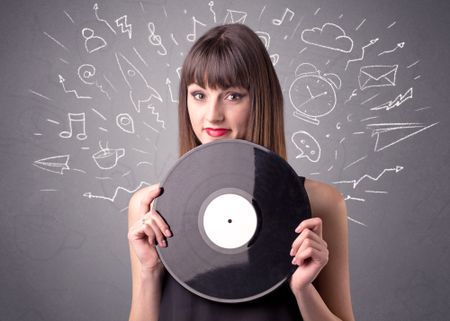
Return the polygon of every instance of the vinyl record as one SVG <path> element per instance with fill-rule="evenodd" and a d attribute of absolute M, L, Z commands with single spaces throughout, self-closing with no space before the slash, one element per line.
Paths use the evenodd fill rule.
<path fill-rule="evenodd" d="M 292 243 L 297 235 L 294 230 L 301 221 L 311 216 L 309 202 L 303 185 L 295 172 L 286 161 L 274 153 L 258 145 L 242 140 L 221 140 L 202 145 L 185 154 L 174 166 L 162 182 L 163 194 L 155 200 L 154 207 L 170 226 L 174 236 L 168 239 L 168 248 L 157 248 L 161 260 L 172 277 L 188 290 L 200 296 L 214 301 L 231 303 L 244 302 L 258 298 L 276 289 L 292 274 L 296 267 L 292 265 L 289 253 Z"/>

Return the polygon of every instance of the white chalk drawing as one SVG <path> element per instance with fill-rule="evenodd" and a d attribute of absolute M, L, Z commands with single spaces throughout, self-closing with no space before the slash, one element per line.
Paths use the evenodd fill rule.
<path fill-rule="evenodd" d="M 157 122 L 158 123 L 160 124 L 163 129 L 166 129 L 165 125 L 165 121 L 164 121 L 160 119 L 160 115 L 156 110 L 155 106 L 153 104 L 149 104 L 148 106 L 147 104 L 147 108 L 151 111 L 152 115 L 154 115 Z"/>
<path fill-rule="evenodd" d="M 398 65 L 371 65 L 361 67 L 359 72 L 358 79 L 359 86 L 361 91 L 370 88 L 392 86 L 396 86 L 396 74 L 398 69 Z"/>
<path fill-rule="evenodd" d="M 268 50 L 270 45 L 270 36 L 267 32 L 259 31 L 254 32 L 256 33 L 263 43 L 266 49 Z M 279 60 L 279 54 L 275 53 L 275 54 L 270 55 L 271 60 L 273 65 L 275 66 Z"/>
<path fill-rule="evenodd" d="M 260 12 L 258 19 L 258 21 L 260 21 L 263 13 L 265 11 L 266 7 L 266 5 L 264 6 L 263 7 Z"/>
<path fill-rule="evenodd" d="M 430 125 L 426 126 L 420 123 L 390 123 L 368 124 L 367 128 L 372 130 L 371 137 L 376 136 L 376 140 L 374 148 L 374 152 L 378 152 L 396 144 L 401 141 L 402 141 L 434 126 L 440 122 L 437 122 Z"/>
<path fill-rule="evenodd" d="M 94 108 L 91 108 L 91 110 L 95 113 L 101 118 L 104 120 L 107 120 L 107 118 L 102 114 Z"/>
<path fill-rule="evenodd" d="M 100 18 L 98 14 L 98 10 L 99 8 L 98 3 L 95 3 L 93 7 L 94 13 L 95 16 L 98 21 L 101 22 L 105 23 L 110 30 L 115 34 L 117 34 L 116 33 L 115 29 L 111 26 L 107 20 L 103 19 Z"/>
<path fill-rule="evenodd" d="M 117 27 L 119 27 L 121 32 L 123 33 L 127 33 L 129 39 L 132 39 L 132 25 L 127 23 L 127 15 L 123 15 L 115 20 Z"/>
<path fill-rule="evenodd" d="M 86 27 L 82 29 L 82 35 L 85 40 L 85 48 L 88 53 L 92 53 L 97 51 L 107 46 L 107 42 L 102 37 L 98 36 L 96 36 L 94 30 L 90 28 Z"/>
<path fill-rule="evenodd" d="M 116 123 L 119 128 L 125 132 L 130 134 L 134 134 L 135 131 L 134 126 L 134 122 L 131 116 L 127 113 L 121 113 L 116 116 Z"/>
<path fill-rule="evenodd" d="M 332 112 L 336 105 L 336 89 L 340 89 L 341 85 L 341 81 L 338 75 L 329 73 L 322 75 L 318 69 L 313 65 L 308 63 L 303 63 L 296 68 L 296 78 L 292 83 L 289 89 L 289 98 L 292 105 L 296 110 L 294 116 L 300 119 L 319 126 L 320 121 L 317 119 L 323 117 Z"/>
<path fill-rule="evenodd" d="M 179 46 L 179 44 L 175 38 L 173 33 L 170 34 L 172 40 L 175 44 L 175 45 Z"/>
<path fill-rule="evenodd" d="M 414 62 L 406 67 L 406 69 L 408 69 L 414 66 L 420 62 L 420 60 L 418 60 Z"/>
<path fill-rule="evenodd" d="M 301 152 L 296 157 L 296 159 L 301 158 L 306 158 L 310 161 L 314 163 L 319 162 L 321 155 L 321 148 L 319 143 L 312 135 L 305 131 L 301 130 L 296 132 L 291 136 L 291 140 L 295 146 Z"/>
<path fill-rule="evenodd" d="M 357 96 L 357 91 L 358 90 L 354 89 L 351 94 L 347 100 L 345 100 L 344 104 L 345 104 L 351 101 L 352 98 Z"/>
<path fill-rule="evenodd" d="M 213 11 L 214 1 L 211 1 L 208 3 L 210 12 L 213 14 L 213 19 L 215 24 L 217 22 L 216 18 L 216 14 L 214 10 Z"/>
<path fill-rule="evenodd" d="M 29 89 L 29 92 L 33 94 L 49 101 L 50 101 L 54 100 L 44 95 L 33 90 Z"/>
<path fill-rule="evenodd" d="M 381 94 L 379 93 L 377 93 L 375 94 L 362 102 L 361 101 L 361 105 L 363 105 L 367 103 L 375 98 Z"/>
<path fill-rule="evenodd" d="M 355 31 L 358 31 L 361 26 L 365 23 L 366 19 L 365 17 L 361 22 L 355 29 Z"/>
<path fill-rule="evenodd" d="M 167 55 L 167 51 L 165 47 L 162 43 L 162 40 L 160 36 L 156 34 L 155 33 L 155 26 L 153 22 L 149 22 L 148 25 L 148 29 L 150 33 L 149 37 L 148 35 L 148 40 L 153 46 L 157 46 L 161 47 L 162 50 L 157 49 L 157 53 L 162 56 Z"/>
<path fill-rule="evenodd" d="M 68 113 L 69 125 L 69 130 L 60 132 L 59 136 L 66 139 L 71 138 L 75 130 L 77 140 L 84 140 L 88 137 L 86 133 L 86 128 L 85 124 L 86 120 L 85 118 L 85 114 L 84 112 L 82 113 Z"/>
<path fill-rule="evenodd" d="M 347 53 L 351 52 L 353 48 L 353 41 L 350 37 L 346 35 L 345 31 L 339 26 L 335 24 L 331 23 L 325 23 L 321 28 L 317 27 L 310 29 L 306 29 L 302 31 L 301 38 L 304 42 L 313 45 L 340 52 Z"/>
<path fill-rule="evenodd" d="M 100 169 L 105 170 L 111 169 L 117 166 L 118 160 L 124 156 L 125 156 L 125 148 L 119 148 L 113 149 L 108 147 L 108 143 L 106 143 L 106 147 L 102 147 L 101 142 L 99 143 L 100 150 L 93 154 L 92 157 L 95 163 Z"/>
<path fill-rule="evenodd" d="M 59 83 L 60 83 L 65 93 L 73 93 L 77 99 L 92 99 L 92 97 L 88 96 L 80 96 L 76 90 L 67 90 L 66 86 L 65 85 L 65 79 L 62 75 L 58 75 L 59 79 Z"/>
<path fill-rule="evenodd" d="M 316 16 L 320 10 L 322 8 L 317 8 L 319 9 L 316 9 L 315 13 L 314 11 L 314 16 Z"/>
<path fill-rule="evenodd" d="M 109 79 L 104 75 L 103 76 L 103 77 L 105 80 L 115 92 L 119 92 L 117 90 Z"/>
<path fill-rule="evenodd" d="M 141 103 L 147 103 L 153 98 L 158 100 L 162 103 L 162 99 L 159 93 L 152 87 L 148 84 L 146 80 L 142 74 L 124 55 L 120 53 L 115 54 L 118 65 L 123 77 L 129 88 L 129 96 L 132 103 L 136 111 L 140 112 L 141 107 Z"/>
<path fill-rule="evenodd" d="M 92 194 L 91 192 L 86 192 L 82 195 L 90 199 L 100 199 L 107 200 L 111 202 L 114 202 L 119 192 L 120 191 L 124 191 L 129 194 L 133 194 L 134 193 L 138 190 L 146 186 L 152 185 L 147 182 L 143 181 L 141 181 L 137 187 L 133 189 L 128 189 L 120 186 L 116 188 L 115 192 L 114 192 L 113 196 L 105 196 Z"/>
<path fill-rule="evenodd" d="M 399 106 L 405 102 L 406 101 L 413 98 L 413 89 L 411 86 L 404 94 L 400 94 L 393 100 L 391 100 L 375 107 L 370 108 L 370 110 L 383 110 L 381 109 L 389 110 Z"/>
<path fill-rule="evenodd" d="M 159 134 L 161 132 L 159 131 L 149 124 L 144 121 L 142 123 L 147 127 L 151 129 L 155 132 Z"/>
<path fill-rule="evenodd" d="M 270 57 L 271 61 L 274 66 L 278 63 L 280 55 L 279 57 L 279 54 L 274 54 L 270 55 Z"/>
<path fill-rule="evenodd" d="M 379 38 L 373 38 L 375 39 L 371 39 L 368 44 L 362 47 L 362 53 L 360 57 L 355 59 L 351 59 L 347 61 L 345 69 L 346 70 L 348 69 L 348 65 L 352 62 L 361 61 L 363 60 L 365 55 L 365 51 L 368 47 L 373 45 L 378 42 Z"/>
<path fill-rule="evenodd" d="M 58 155 L 37 160 L 33 162 L 33 165 L 43 170 L 54 173 L 58 174 L 63 175 L 64 170 L 70 170 L 69 166 L 68 165 L 70 157 L 70 155 Z"/>
<path fill-rule="evenodd" d="M 72 24 L 76 24 L 75 23 L 73 19 L 69 14 L 67 11 L 63 10 L 64 13 L 68 18 L 71 22 Z"/>
<path fill-rule="evenodd" d="M 146 67 L 148 67 L 149 66 L 147 62 L 143 59 L 142 55 L 140 54 L 136 48 L 137 47 L 133 47 L 134 52 L 135 52 L 139 59 L 143 62 Z"/>
<path fill-rule="evenodd" d="M 367 158 L 368 156 L 366 155 L 362 157 L 353 162 L 348 165 L 347 165 L 342 169 L 345 170 L 350 167 L 354 165 Z"/>
<path fill-rule="evenodd" d="M 172 102 L 176 103 L 180 102 L 178 100 L 174 98 L 172 91 L 171 82 L 171 81 L 167 76 L 166 80 L 166 84 L 168 87 L 169 92 L 170 96 Z"/>
<path fill-rule="evenodd" d="M 295 15 L 295 14 L 291 9 L 287 8 L 286 8 L 282 17 L 280 18 L 282 19 L 273 19 L 272 22 L 274 25 L 279 26 L 283 23 L 287 15 L 291 16 L 287 19 L 289 19 L 289 21 L 293 21 L 292 20 Z"/>
<path fill-rule="evenodd" d="M 43 32 L 46 36 L 56 43 L 56 44 L 64 49 L 69 52 L 69 49 L 65 46 L 59 41 L 57 40 L 49 34 L 47 32 Z"/>
<path fill-rule="evenodd" d="M 396 47 L 391 50 L 387 50 L 380 53 L 377 55 L 380 56 L 386 54 L 395 52 L 398 49 L 400 49 L 404 47 L 405 43 L 406 42 L 401 42 L 397 44 Z"/>
<path fill-rule="evenodd" d="M 373 176 L 366 174 L 356 180 L 352 180 L 336 181 L 332 183 L 337 184 L 352 184 L 353 189 L 355 189 L 362 181 L 366 179 L 374 181 L 378 181 L 385 174 L 389 172 L 391 172 L 398 173 L 404 169 L 404 167 L 402 166 L 398 166 L 398 165 L 393 168 L 389 168 L 385 169 L 379 174 L 377 176 Z"/>
<path fill-rule="evenodd" d="M 227 9 L 227 13 L 224 20 L 224 24 L 236 23 L 240 23 L 244 24 L 247 17 L 247 12 L 235 10 Z"/>
<path fill-rule="evenodd" d="M 144 165 L 153 166 L 153 164 L 147 161 L 142 161 L 138 162 L 136 166 L 142 166 Z"/>
<path fill-rule="evenodd" d="M 394 22 L 390 24 L 387 28 L 388 29 L 389 29 L 395 25 L 396 23 L 396 21 L 394 21 Z"/>
<path fill-rule="evenodd" d="M 97 79 L 96 74 L 96 70 L 94 66 L 90 64 L 84 64 L 79 66 L 78 71 L 78 75 L 81 81 L 86 84 L 89 85 L 97 87 L 107 98 L 108 100 L 112 100 L 108 92 L 104 90 L 102 85 L 100 85 Z"/>
<path fill-rule="evenodd" d="M 270 42 L 271 38 L 269 34 L 269 33 L 262 31 L 257 31 L 255 32 L 263 43 L 266 49 L 268 49 L 270 45 Z"/>
<path fill-rule="evenodd" d="M 206 24 L 203 23 L 199 21 L 193 15 L 192 19 L 193 21 L 193 32 L 187 35 L 186 37 L 188 41 L 193 42 L 197 39 L 197 24 L 202 25 L 200 26 L 206 27 Z"/>

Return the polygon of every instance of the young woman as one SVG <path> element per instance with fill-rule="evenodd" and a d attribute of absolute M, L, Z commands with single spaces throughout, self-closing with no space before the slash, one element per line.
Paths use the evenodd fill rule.
<path fill-rule="evenodd" d="M 340 193 L 333 186 L 301 177 L 310 202 L 312 218 L 299 223 L 295 231 L 298 235 L 289 250 L 296 269 L 289 282 L 262 298 L 240 304 L 217 303 L 191 294 L 166 273 L 156 251 L 155 246 L 166 247 L 172 235 L 169 227 L 158 213 L 152 210 L 152 202 L 160 193 L 159 184 L 144 188 L 134 194 L 129 202 L 129 239 L 132 275 L 132 300 L 129 320 L 177 320 L 278 320 L 354 320 L 350 296 L 347 237 L 347 216 L 345 203 Z M 283 117 L 283 97 L 278 79 L 266 49 L 256 34 L 242 23 L 215 27 L 202 36 L 192 47 L 183 64 L 179 94 L 179 146 L 181 155 L 199 145 L 219 139 L 244 139 L 266 147 L 286 159 Z M 292 231 L 278 231 L 285 234 Z"/>

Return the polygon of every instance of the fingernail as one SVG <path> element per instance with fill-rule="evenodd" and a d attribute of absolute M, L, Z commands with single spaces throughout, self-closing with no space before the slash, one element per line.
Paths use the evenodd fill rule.
<path fill-rule="evenodd" d="M 170 230 L 168 229 L 167 228 L 164 232 L 164 234 L 167 238 L 168 237 L 172 236 L 172 234 Z"/>
<path fill-rule="evenodd" d="M 166 247 L 166 245 L 167 245 L 165 240 L 162 240 L 160 243 L 161 247 Z"/>
<path fill-rule="evenodd" d="M 290 251 L 290 256 L 293 256 L 293 252 L 294 250 L 292 247 Z"/>
<path fill-rule="evenodd" d="M 291 263 L 295 265 L 296 263 L 296 258 L 294 257 Z"/>

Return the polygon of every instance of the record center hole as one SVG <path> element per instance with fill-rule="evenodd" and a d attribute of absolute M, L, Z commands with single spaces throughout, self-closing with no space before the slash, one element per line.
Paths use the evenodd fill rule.
<path fill-rule="evenodd" d="M 228 219 L 228 223 L 232 223 L 232 219 Z"/>

